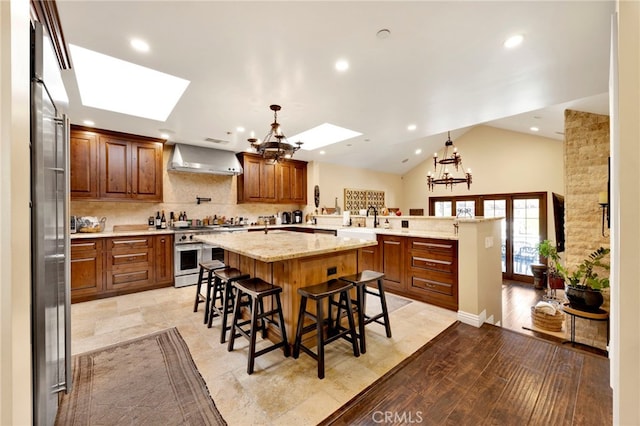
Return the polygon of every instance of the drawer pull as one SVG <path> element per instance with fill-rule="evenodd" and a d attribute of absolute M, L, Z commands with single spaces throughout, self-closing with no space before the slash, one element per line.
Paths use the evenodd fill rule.
<path fill-rule="evenodd" d="M 413 257 L 414 260 L 420 261 L 433 266 L 438 265 L 444 265 L 448 266 L 451 265 L 451 262 L 432 259 L 430 259 L 419 257 Z"/>
<path fill-rule="evenodd" d="M 71 247 L 75 248 L 84 247 L 92 247 L 96 244 L 91 242 L 92 243 L 75 243 L 71 244 Z"/>
<path fill-rule="evenodd" d="M 383 241 L 385 245 L 386 244 L 398 245 L 401 243 L 398 241 Z"/>
<path fill-rule="evenodd" d="M 414 245 L 419 246 L 430 247 L 434 248 L 447 249 L 451 249 L 453 245 L 447 244 L 446 244 L 426 243 L 422 242 L 413 242 Z"/>
<path fill-rule="evenodd" d="M 147 243 L 147 239 L 141 239 L 137 240 L 128 240 L 118 241 L 114 241 L 114 245 L 132 245 L 142 243 L 146 244 Z"/>

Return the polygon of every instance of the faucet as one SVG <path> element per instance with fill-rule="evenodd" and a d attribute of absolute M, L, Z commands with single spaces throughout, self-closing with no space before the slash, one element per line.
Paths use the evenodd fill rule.
<path fill-rule="evenodd" d="M 369 216 L 369 212 L 372 208 L 373 209 L 374 217 L 374 228 L 377 227 L 378 224 L 377 219 L 378 212 L 375 206 L 371 205 L 370 205 L 367 210 L 367 216 Z"/>

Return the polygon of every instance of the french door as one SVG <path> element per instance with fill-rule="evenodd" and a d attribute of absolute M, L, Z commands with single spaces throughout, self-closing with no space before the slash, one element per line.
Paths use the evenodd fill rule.
<path fill-rule="evenodd" d="M 527 282 L 534 282 L 529 264 L 539 262 L 539 256 L 536 249 L 537 244 L 542 240 L 546 239 L 547 219 L 546 192 L 538 193 L 496 194 L 456 197 L 429 197 L 429 211 L 431 216 L 443 216 L 472 217 L 476 216 L 493 217 L 503 217 L 501 234 L 502 266 L 503 278 Z"/>

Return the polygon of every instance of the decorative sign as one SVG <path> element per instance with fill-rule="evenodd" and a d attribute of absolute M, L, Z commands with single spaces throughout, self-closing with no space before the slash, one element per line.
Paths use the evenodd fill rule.
<path fill-rule="evenodd" d="M 344 210 L 352 212 L 350 214 L 358 215 L 360 210 L 365 209 L 365 210 L 370 206 L 374 206 L 379 212 L 385 207 L 385 191 L 370 190 L 352 189 L 344 188 Z"/>

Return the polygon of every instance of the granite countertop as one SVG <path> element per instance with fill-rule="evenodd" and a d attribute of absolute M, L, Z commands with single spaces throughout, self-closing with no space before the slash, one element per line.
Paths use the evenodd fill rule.
<path fill-rule="evenodd" d="M 214 234 L 195 236 L 196 239 L 209 244 L 218 246 L 226 250 L 264 262 L 272 262 L 336 252 L 377 245 L 377 241 L 371 241 L 347 238 L 342 238 L 325 234 L 309 234 L 278 230 L 270 230 L 267 234 L 263 232 Z"/>

